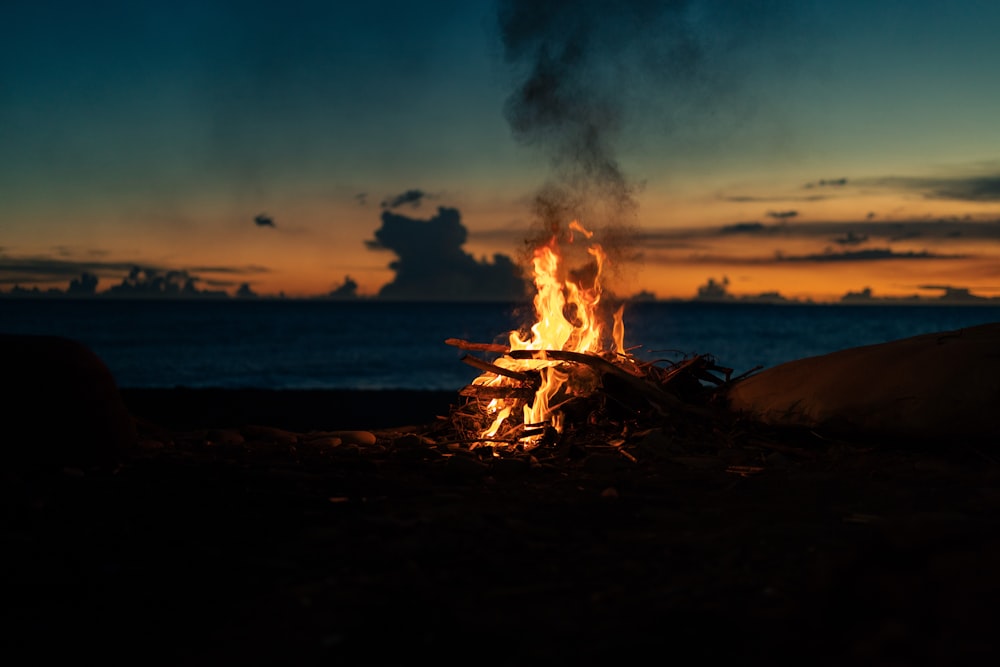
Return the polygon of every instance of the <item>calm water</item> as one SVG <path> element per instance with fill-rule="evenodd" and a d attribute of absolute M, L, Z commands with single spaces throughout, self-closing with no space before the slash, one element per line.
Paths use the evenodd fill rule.
<path fill-rule="evenodd" d="M 480 373 L 459 360 L 464 352 L 443 343 L 448 337 L 480 342 L 506 341 L 506 333 L 522 323 L 513 304 L 473 304 L 289 301 L 95 301 L 4 299 L 0 301 L 0 332 L 64 335 L 84 342 L 103 358 L 122 387 L 206 387 L 402 389 L 458 390 Z M 676 360 L 692 354 L 708 354 L 737 373 L 850 347 L 1000 320 L 1000 307 L 918 306 L 852 306 L 636 303 L 625 310 L 626 343 L 639 358 Z"/>

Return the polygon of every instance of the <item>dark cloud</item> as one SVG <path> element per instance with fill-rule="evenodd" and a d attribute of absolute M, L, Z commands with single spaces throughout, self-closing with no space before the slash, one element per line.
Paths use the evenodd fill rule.
<path fill-rule="evenodd" d="M 344 279 L 341 285 L 332 290 L 328 295 L 330 298 L 339 299 L 353 299 L 358 297 L 358 283 L 348 275 Z"/>
<path fill-rule="evenodd" d="M 720 230 L 722 234 L 749 234 L 763 232 L 766 228 L 762 223 L 756 222 L 744 222 L 725 226 Z"/>
<path fill-rule="evenodd" d="M 943 199 L 976 202 L 985 202 L 1000 201 L 1000 175 L 983 175 L 970 177 L 886 177 L 866 179 L 862 182 L 866 185 L 915 192 L 931 199 Z"/>
<path fill-rule="evenodd" d="M 35 283 L 63 283 L 77 278 L 84 273 L 98 275 L 121 274 L 132 268 L 132 263 L 124 262 L 107 262 L 70 260 L 47 257 L 13 257 L 0 255 L 0 284 Z"/>
<path fill-rule="evenodd" d="M 197 273 L 235 275 L 257 274 L 267 273 L 271 270 L 266 267 L 251 264 L 243 266 L 229 266 L 217 265 L 191 266 L 184 269 L 189 272 Z"/>
<path fill-rule="evenodd" d="M 980 240 L 988 242 L 1000 242 L 1000 220 L 982 221 L 955 219 L 894 221 L 876 221 L 867 217 L 863 220 L 844 222 L 812 222 L 790 225 L 778 223 L 767 225 L 759 223 L 745 222 L 717 227 L 644 229 L 639 238 L 643 248 L 709 246 L 717 237 L 736 234 L 809 240 L 826 241 L 832 240 L 839 245 L 851 245 L 862 240 L 873 241 L 895 242 L 920 238 L 928 240 L 951 240 L 959 238 L 966 240 Z"/>
<path fill-rule="evenodd" d="M 134 266 L 120 283 L 109 288 L 107 294 L 115 296 L 156 297 L 224 297 L 228 295 L 223 291 L 201 289 L 197 285 L 202 279 L 183 270 L 171 270 L 163 272 L 159 270 Z"/>
<path fill-rule="evenodd" d="M 259 227 L 276 227 L 275 223 L 272 217 L 266 214 L 261 214 L 255 215 L 254 219 L 254 223 Z"/>
<path fill-rule="evenodd" d="M 402 193 L 383 199 L 380 205 L 384 209 L 394 209 L 406 205 L 417 209 L 425 199 L 429 199 L 432 197 L 420 189 L 410 189 Z"/>
<path fill-rule="evenodd" d="M 833 241 L 839 245 L 846 246 L 860 245 L 868 241 L 869 238 L 867 234 L 860 234 L 850 229 L 845 235 L 833 239 Z"/>
<path fill-rule="evenodd" d="M 67 295 L 92 295 L 96 293 L 99 282 L 99 278 L 95 275 L 91 273 L 83 272 L 79 278 L 72 279 L 67 289 Z"/>
<path fill-rule="evenodd" d="M 1000 176 L 987 177 L 964 179 L 956 179 L 943 183 L 936 184 L 927 195 L 932 198 L 950 199 L 972 201 L 1000 201 Z"/>
<path fill-rule="evenodd" d="M 988 302 L 1000 302 L 1000 298 L 995 297 L 991 298 L 973 294 L 969 288 L 944 285 L 918 285 L 917 290 L 941 291 L 940 295 L 933 297 L 921 296 L 916 294 L 904 297 L 876 297 L 870 286 L 858 291 L 849 291 L 841 297 L 841 302 L 846 303 L 940 303 L 973 305 Z"/>
<path fill-rule="evenodd" d="M 367 204 L 368 197 L 367 193 L 362 192 L 355 195 L 354 197 L 356 201 L 359 205 L 363 206 Z"/>
<path fill-rule="evenodd" d="M 723 195 L 718 198 L 722 201 L 738 203 L 765 203 L 788 202 L 811 202 L 827 200 L 833 198 L 828 195 L 785 196 L 787 195 Z"/>
<path fill-rule="evenodd" d="M 949 285 L 918 285 L 919 290 L 941 291 L 939 299 L 943 301 L 956 302 L 984 301 L 988 298 L 973 294 L 969 288 Z"/>
<path fill-rule="evenodd" d="M 158 284 L 163 292 L 173 294 L 178 285 L 183 286 L 182 276 L 192 279 L 188 292 L 182 293 L 199 295 L 203 292 L 217 294 L 211 290 L 204 290 L 201 285 L 227 286 L 232 284 L 229 279 L 220 280 L 212 276 L 237 276 L 266 273 L 269 269 L 257 265 L 239 266 L 213 266 L 191 267 L 178 270 L 149 265 L 142 266 L 132 262 L 85 261 L 46 257 L 12 257 L 0 255 L 0 284 L 16 285 L 27 284 L 67 284 L 66 290 L 53 287 L 49 292 L 78 296 L 100 295 L 110 293 L 111 289 L 101 292 L 96 289 L 101 278 L 121 282 L 127 287 L 118 286 L 118 293 L 130 290 L 135 292 L 148 288 L 152 294 L 158 290 L 154 287 Z"/>
<path fill-rule="evenodd" d="M 824 187 L 841 187 L 847 185 L 848 179 L 844 177 L 834 179 L 822 179 L 818 181 L 808 183 L 804 186 L 805 188 Z"/>
<path fill-rule="evenodd" d="M 467 301 L 518 300 L 525 298 L 527 286 L 520 268 L 508 257 L 501 254 L 494 255 L 491 262 L 476 259 L 462 249 L 467 239 L 467 231 L 462 223 L 457 209 L 440 207 L 436 215 L 427 220 L 416 219 L 386 211 L 381 214 L 382 225 L 374 234 L 375 238 L 365 243 L 370 250 L 389 250 L 398 257 L 388 265 L 395 273 L 394 279 L 380 289 L 379 297 L 385 299 L 412 300 L 463 300 Z"/>
<path fill-rule="evenodd" d="M 768 211 L 766 214 L 767 216 L 777 220 L 786 221 L 798 216 L 798 210 L 783 210 L 781 211 Z"/>
<path fill-rule="evenodd" d="M 243 282 L 245 283 L 241 283 L 234 294 L 235 298 L 255 298 L 259 296 L 252 288 L 249 283 Z"/>
<path fill-rule="evenodd" d="M 781 262 L 813 262 L 818 263 L 895 260 L 959 259 L 967 258 L 963 255 L 956 255 L 940 254 L 927 251 L 914 251 L 898 252 L 888 248 L 874 248 L 862 250 L 843 252 L 832 252 L 820 253 L 797 256 L 781 256 L 776 259 Z"/>
<path fill-rule="evenodd" d="M 713 300 L 728 299 L 733 297 L 728 292 L 729 281 L 728 277 L 724 276 L 720 282 L 711 277 L 702 285 L 697 288 L 697 298 L 701 300 Z"/>

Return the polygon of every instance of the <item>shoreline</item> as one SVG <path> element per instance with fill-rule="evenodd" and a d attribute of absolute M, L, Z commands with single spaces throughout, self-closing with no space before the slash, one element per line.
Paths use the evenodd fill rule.
<path fill-rule="evenodd" d="M 458 391 L 391 389 L 274 389 L 248 388 L 193 388 L 180 386 L 168 388 L 122 387 L 119 392 L 126 407 L 134 417 L 170 429 L 189 430 L 208 428 L 232 428 L 250 425 L 262 425 L 294 431 L 345 429 L 377 429 L 429 424 L 438 416 L 447 416 L 461 398 Z"/>

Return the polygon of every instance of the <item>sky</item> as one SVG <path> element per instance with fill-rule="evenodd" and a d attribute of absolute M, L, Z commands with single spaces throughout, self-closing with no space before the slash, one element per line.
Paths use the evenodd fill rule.
<path fill-rule="evenodd" d="M 847 294 L 885 297 L 1000 296 L 1000 39 L 1000 4 L 988 0 L 807 2 L 788 0 L 459 1 L 338 3 L 199 0 L 88 3 L 8 0 L 0 10 L 0 293 L 20 289 L 310 297 L 328 295 L 394 298 L 504 298 L 516 290 L 527 247 L 544 230 L 577 218 L 610 250 L 609 290 L 674 299 L 709 294 L 835 301 Z"/>

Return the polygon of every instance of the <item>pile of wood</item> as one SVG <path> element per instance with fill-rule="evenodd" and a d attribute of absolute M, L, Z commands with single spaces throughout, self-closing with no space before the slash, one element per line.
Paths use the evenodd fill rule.
<path fill-rule="evenodd" d="M 708 416 L 715 413 L 714 405 L 726 387 L 740 378 L 732 378 L 732 369 L 719 366 L 711 355 L 694 355 L 679 361 L 640 361 L 631 356 L 608 352 L 596 354 L 556 350 L 512 350 L 502 345 L 471 342 L 449 338 L 446 343 L 466 351 L 461 361 L 485 373 L 500 377 L 502 381 L 490 385 L 470 384 L 459 390 L 463 400 L 452 412 L 450 419 L 457 440 L 472 447 L 487 445 L 518 450 L 530 439 L 532 446 L 554 444 L 567 439 L 614 438 L 639 430 L 653 427 L 682 415 Z M 561 434 L 549 423 L 525 424 L 520 421 L 524 405 L 531 405 L 541 384 L 539 371 L 512 370 L 495 362 L 500 356 L 511 360 L 544 359 L 557 362 L 554 367 L 567 378 L 550 402 L 564 416 Z M 494 436 L 486 438 L 482 435 L 495 418 L 486 408 L 493 399 L 502 399 L 514 405 L 511 415 Z M 477 357 L 470 352 L 483 353 Z"/>

